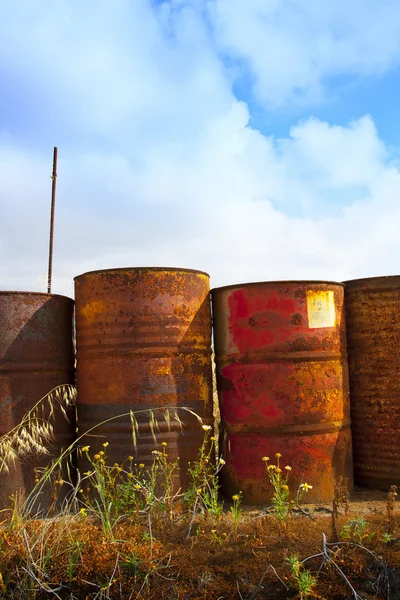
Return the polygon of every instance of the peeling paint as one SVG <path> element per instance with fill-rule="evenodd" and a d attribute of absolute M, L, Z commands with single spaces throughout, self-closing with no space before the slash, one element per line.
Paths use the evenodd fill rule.
<path fill-rule="evenodd" d="M 198 271 L 162 268 L 128 268 L 91 272 L 76 277 L 76 318 L 78 409 L 80 432 L 87 430 L 95 423 L 123 413 L 147 409 L 187 407 L 200 415 L 206 423 L 212 423 L 211 318 L 209 275 Z M 130 418 L 126 417 L 100 426 L 90 440 L 92 449 L 99 448 L 105 440 L 109 441 L 108 455 L 113 462 L 122 462 L 129 455 L 135 455 L 135 460 L 148 465 L 152 462 L 152 449 L 159 449 L 161 441 L 168 441 L 168 455 L 171 460 L 179 458 L 183 484 L 188 461 L 195 459 L 203 438 L 203 431 L 197 419 L 188 413 L 180 411 L 179 415 L 185 425 L 182 431 L 178 423 L 172 422 L 170 431 L 162 421 L 162 412 L 158 412 L 160 424 L 156 442 L 151 438 L 147 412 L 138 415 L 139 433 L 137 451 L 133 448 Z M 95 304 L 100 308 L 93 319 L 87 320 L 86 307 Z"/>
<path fill-rule="evenodd" d="M 74 383 L 74 361 L 72 335 L 74 301 L 63 296 L 25 292 L 0 292 L 0 434 L 6 433 L 19 424 L 26 413 L 30 411 L 39 400 L 58 385 Z M 47 443 L 51 458 L 30 457 L 28 461 L 14 465 L 0 487 L 0 509 L 10 506 L 9 496 L 16 491 L 23 495 L 30 492 L 34 486 L 34 465 L 43 466 L 73 442 L 75 435 L 74 410 L 67 410 L 70 424 L 57 409 L 52 423 L 54 430 L 54 440 Z M 43 508 L 49 501 L 49 495 L 43 494 L 40 499 Z M 46 407 L 43 417 L 48 413 Z"/>
<path fill-rule="evenodd" d="M 342 285 L 328 282 L 268 282 L 218 288 L 212 291 L 218 390 L 223 430 L 222 447 L 225 453 L 226 467 L 221 474 L 224 493 L 227 497 L 241 489 L 248 504 L 257 504 L 269 501 L 271 496 L 262 456 L 270 456 L 272 461 L 275 453 L 280 452 L 286 464 L 292 466 L 291 477 L 296 487 L 302 480 L 314 485 L 308 501 L 330 501 L 333 496 L 334 479 L 340 475 L 347 476 L 352 487 L 352 462 L 346 343 Z M 322 301 L 327 305 L 318 316 L 321 326 L 316 328 L 315 304 Z"/>
<path fill-rule="evenodd" d="M 345 282 L 345 295 L 349 364 L 354 462 L 354 474 L 356 483 L 365 487 L 386 490 L 392 485 L 400 485 L 400 444 L 399 440 L 400 422 L 400 279 L 399 275 L 355 280 Z"/>

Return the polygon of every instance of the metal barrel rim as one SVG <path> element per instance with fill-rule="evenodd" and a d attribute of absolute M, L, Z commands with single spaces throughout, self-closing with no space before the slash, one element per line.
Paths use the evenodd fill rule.
<path fill-rule="evenodd" d="M 127 272 L 129 273 L 138 272 L 136 273 L 152 271 L 153 272 L 169 272 L 201 274 L 207 276 L 209 279 L 210 277 L 209 273 L 200 270 L 177 267 L 120 267 L 116 268 L 112 268 L 95 270 L 86 272 L 81 274 L 74 277 L 74 281 L 76 281 L 83 277 L 94 275 L 107 274 L 116 272 L 117 273 Z"/>
<path fill-rule="evenodd" d="M 348 280 L 343 282 L 346 289 L 353 289 L 362 288 L 370 284 L 370 289 L 379 290 L 381 285 L 383 290 L 385 288 L 398 287 L 400 284 L 400 275 L 383 275 L 381 276 L 371 277 L 356 279 Z"/>
<path fill-rule="evenodd" d="M 62 294 L 58 294 L 43 292 L 22 291 L 16 290 L 0 290 L 0 296 L 13 295 L 27 296 L 44 297 L 46 296 L 50 298 L 63 298 L 72 302 L 75 301 L 71 298 Z"/>
<path fill-rule="evenodd" d="M 212 294 L 218 291 L 227 290 L 233 290 L 237 288 L 247 288 L 259 285 L 267 286 L 291 284 L 295 284 L 316 285 L 321 284 L 332 285 L 336 285 L 344 287 L 344 283 L 335 281 L 327 280 L 270 280 L 266 281 L 249 282 L 234 284 L 213 288 L 211 290 L 211 294 Z"/>

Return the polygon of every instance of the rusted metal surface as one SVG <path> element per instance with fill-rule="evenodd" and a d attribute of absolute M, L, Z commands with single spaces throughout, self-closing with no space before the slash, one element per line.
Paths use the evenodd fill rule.
<path fill-rule="evenodd" d="M 221 480 L 224 494 L 228 497 L 242 489 L 246 503 L 257 504 L 270 501 L 272 492 L 268 482 L 262 457 L 268 456 L 274 464 L 276 452 L 283 454 L 283 464 L 292 466 L 291 479 L 295 487 L 302 481 L 314 486 L 305 499 L 311 501 L 330 501 L 333 496 L 334 479 L 340 475 L 347 477 L 352 488 L 352 465 L 345 327 L 342 285 L 328 282 L 302 282 L 291 281 L 246 284 L 216 289 L 212 291 L 217 380 L 222 426 L 222 450 L 226 461 Z"/>
<path fill-rule="evenodd" d="M 400 382 L 399 378 L 400 366 L 400 276 L 391 276 L 362 279 L 345 282 L 345 295 L 349 367 L 355 483 L 366 487 L 388 490 L 391 485 L 400 485 Z"/>
<path fill-rule="evenodd" d="M 86 273 L 75 278 L 76 300 L 77 378 L 79 432 L 85 432 L 106 420 L 121 414 L 125 416 L 102 425 L 92 432 L 93 437 L 86 436 L 82 442 L 90 445 L 93 452 L 100 449 L 103 442 L 110 442 L 107 450 L 109 461 L 120 463 L 130 455 L 135 456 L 135 461 L 149 466 L 152 461 L 152 451 L 161 448 L 161 442 L 167 442 L 168 457 L 172 460 L 178 459 L 181 474 L 180 483 L 186 482 L 187 462 L 196 457 L 204 433 L 198 421 L 190 413 L 179 411 L 179 415 L 184 423 L 183 431 L 172 418 L 169 431 L 160 407 L 188 407 L 204 418 L 205 424 L 212 421 L 211 329 L 211 313 L 208 275 L 198 271 L 164 268 L 127 268 Z M 154 443 L 149 424 L 149 408 L 154 409 L 159 422 L 159 429 Z M 135 412 L 139 425 L 136 452 L 133 446 L 130 410 Z M 79 466 L 84 470 L 84 459 L 80 458 Z"/>
<path fill-rule="evenodd" d="M 0 435 L 12 430 L 38 401 L 55 387 L 64 384 L 73 384 L 74 372 L 72 334 L 74 300 L 63 296 L 25 292 L 0 292 Z M 62 448 L 68 447 L 73 441 L 75 434 L 74 411 L 68 410 L 70 424 L 57 409 L 52 423 L 54 428 L 55 440 L 46 444 L 50 453 L 49 457 L 30 456 L 10 469 L 10 474 L 1 474 L 0 485 L 0 508 L 10 506 L 9 495 L 16 492 L 23 495 L 29 494 L 34 484 L 34 466 L 45 466 L 54 458 L 59 456 Z M 49 500 L 48 493 L 40 497 L 37 507 L 46 507 Z"/>
<path fill-rule="evenodd" d="M 58 149 L 54 146 L 53 157 L 53 169 L 51 178 L 52 180 L 51 208 L 50 221 L 49 251 L 48 276 L 48 293 L 51 293 L 52 279 L 53 252 L 54 232 L 55 203 L 56 195 L 57 164 Z"/>

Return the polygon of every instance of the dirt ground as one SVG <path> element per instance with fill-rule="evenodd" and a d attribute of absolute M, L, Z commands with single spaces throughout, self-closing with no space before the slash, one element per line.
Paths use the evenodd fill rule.
<path fill-rule="evenodd" d="M 282 600 L 301 598 L 300 587 L 289 566 L 290 557 L 296 556 L 305 563 L 299 569 L 315 579 L 310 597 L 322 600 L 400 600 L 400 501 L 395 502 L 390 542 L 383 542 L 383 535 L 388 533 L 387 492 L 357 488 L 350 499 L 348 515 L 341 506 L 336 520 L 332 520 L 332 504 L 302 504 L 285 524 L 275 519 L 270 506 L 242 507 L 243 513 L 236 529 L 229 505 L 221 516 L 198 516 L 189 524 L 188 519 L 170 520 L 165 512 L 153 515 L 151 545 L 149 541 L 148 521 L 133 522 L 121 520 L 114 528 L 112 540 L 106 538 L 100 522 L 89 515 L 71 515 L 71 525 L 66 528 L 64 520 L 29 521 L 20 529 L 13 527 L 6 535 L 0 571 L 4 581 L 2 599 L 27 600 L 21 581 L 21 572 L 30 588 L 36 581 L 29 579 L 26 565 L 37 564 L 47 556 L 45 584 L 60 590 L 58 598 L 94 598 L 152 600 Z M 343 541 L 340 535 L 349 520 L 363 516 L 368 525 L 360 540 Z M 49 597 L 42 583 L 35 597 L 39 600 Z M 76 552 L 79 547 L 79 559 L 74 563 L 71 577 L 71 549 Z M 32 547 L 26 554 L 27 540 L 34 540 Z"/>
<path fill-rule="evenodd" d="M 386 504 L 387 492 L 376 490 L 369 490 L 365 488 L 356 488 L 349 501 L 349 509 L 351 513 L 367 515 L 368 514 L 386 514 Z M 332 511 L 332 503 L 328 504 L 317 504 L 307 505 L 302 508 L 309 509 L 311 513 L 321 514 L 325 512 L 330 515 Z"/>
<path fill-rule="evenodd" d="M 350 498 L 349 505 L 349 512 L 354 515 L 380 515 L 386 514 L 387 508 L 386 502 L 387 496 L 387 492 L 378 490 L 372 490 L 356 487 Z M 305 512 L 317 516 L 331 516 L 332 512 L 332 502 L 323 504 L 308 504 L 302 503 L 301 509 Z M 266 513 L 270 507 L 267 504 L 259 507 L 243 506 L 243 511 L 254 515 Z M 400 514 L 400 499 L 399 504 L 396 508 Z M 340 508 L 339 513 L 344 512 Z"/>

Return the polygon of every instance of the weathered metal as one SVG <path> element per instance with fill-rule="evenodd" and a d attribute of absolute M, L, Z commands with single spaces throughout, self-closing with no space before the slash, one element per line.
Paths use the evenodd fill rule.
<path fill-rule="evenodd" d="M 246 283 L 212 290 L 215 347 L 217 369 L 217 383 L 221 413 L 222 431 L 221 447 L 226 461 L 221 477 L 223 493 L 228 497 L 241 490 L 247 503 L 256 504 L 270 501 L 272 493 L 262 457 L 268 456 L 272 464 L 276 463 L 275 453 L 283 454 L 281 465 L 292 466 L 291 481 L 295 488 L 303 481 L 313 486 L 305 499 L 311 501 L 328 501 L 332 500 L 335 477 L 346 476 L 352 489 L 352 465 L 345 324 L 343 302 L 343 285 L 335 283 L 308 281 Z"/>
<path fill-rule="evenodd" d="M 110 463 L 120 463 L 133 454 L 137 463 L 143 463 L 148 467 L 153 460 L 152 451 L 161 448 L 161 443 L 166 441 L 169 460 L 179 460 L 181 485 L 186 481 L 187 463 L 195 458 L 203 439 L 203 431 L 198 421 L 191 413 L 183 411 L 181 407 L 186 407 L 201 416 L 207 425 L 212 419 L 211 324 L 211 312 L 208 274 L 198 271 L 168 268 L 128 268 L 89 272 L 75 278 L 76 294 L 77 378 L 79 434 L 101 424 L 81 441 L 91 446 L 91 452 L 101 450 L 101 444 L 108 441 L 107 455 Z M 179 409 L 179 416 L 184 424 L 182 431 L 178 422 L 171 418 L 169 430 L 163 408 Z M 133 444 L 130 411 L 134 412 L 139 425 L 136 451 Z M 152 435 L 148 409 L 152 409 L 159 423 L 155 442 Z M 78 463 L 80 470 L 85 469 L 85 459 L 82 455 Z"/>
<path fill-rule="evenodd" d="M 54 232 L 55 207 L 56 193 L 57 167 L 57 161 L 58 151 L 57 147 L 54 147 L 53 154 L 53 167 L 51 179 L 52 179 L 51 207 L 50 218 L 49 252 L 48 273 L 48 286 L 47 290 L 51 294 L 52 278 L 53 254 Z"/>
<path fill-rule="evenodd" d="M 58 385 L 73 384 L 74 372 L 74 363 L 72 335 L 74 301 L 64 296 L 25 292 L 2 292 L 0 294 L 0 435 L 10 432 L 35 405 L 44 396 Z M 60 410 L 55 409 L 52 421 L 54 432 L 54 440 L 45 444 L 51 455 L 43 457 L 30 456 L 10 467 L 10 474 L 1 473 L 0 484 L 0 507 L 4 508 L 10 505 L 9 495 L 16 492 L 22 497 L 30 493 L 34 485 L 34 466 L 43 467 L 56 457 L 73 442 L 75 435 L 74 410 L 67 410 L 70 423 L 65 419 Z M 50 493 L 48 489 L 39 498 L 35 508 L 48 506 Z M 48 409 L 46 405 L 42 418 L 48 418 Z"/>
<path fill-rule="evenodd" d="M 392 485 L 400 485 L 400 382 L 399 378 L 400 366 L 400 276 L 387 276 L 345 281 L 345 296 L 349 366 L 354 464 L 354 475 L 356 484 L 371 488 L 386 490 Z"/>

